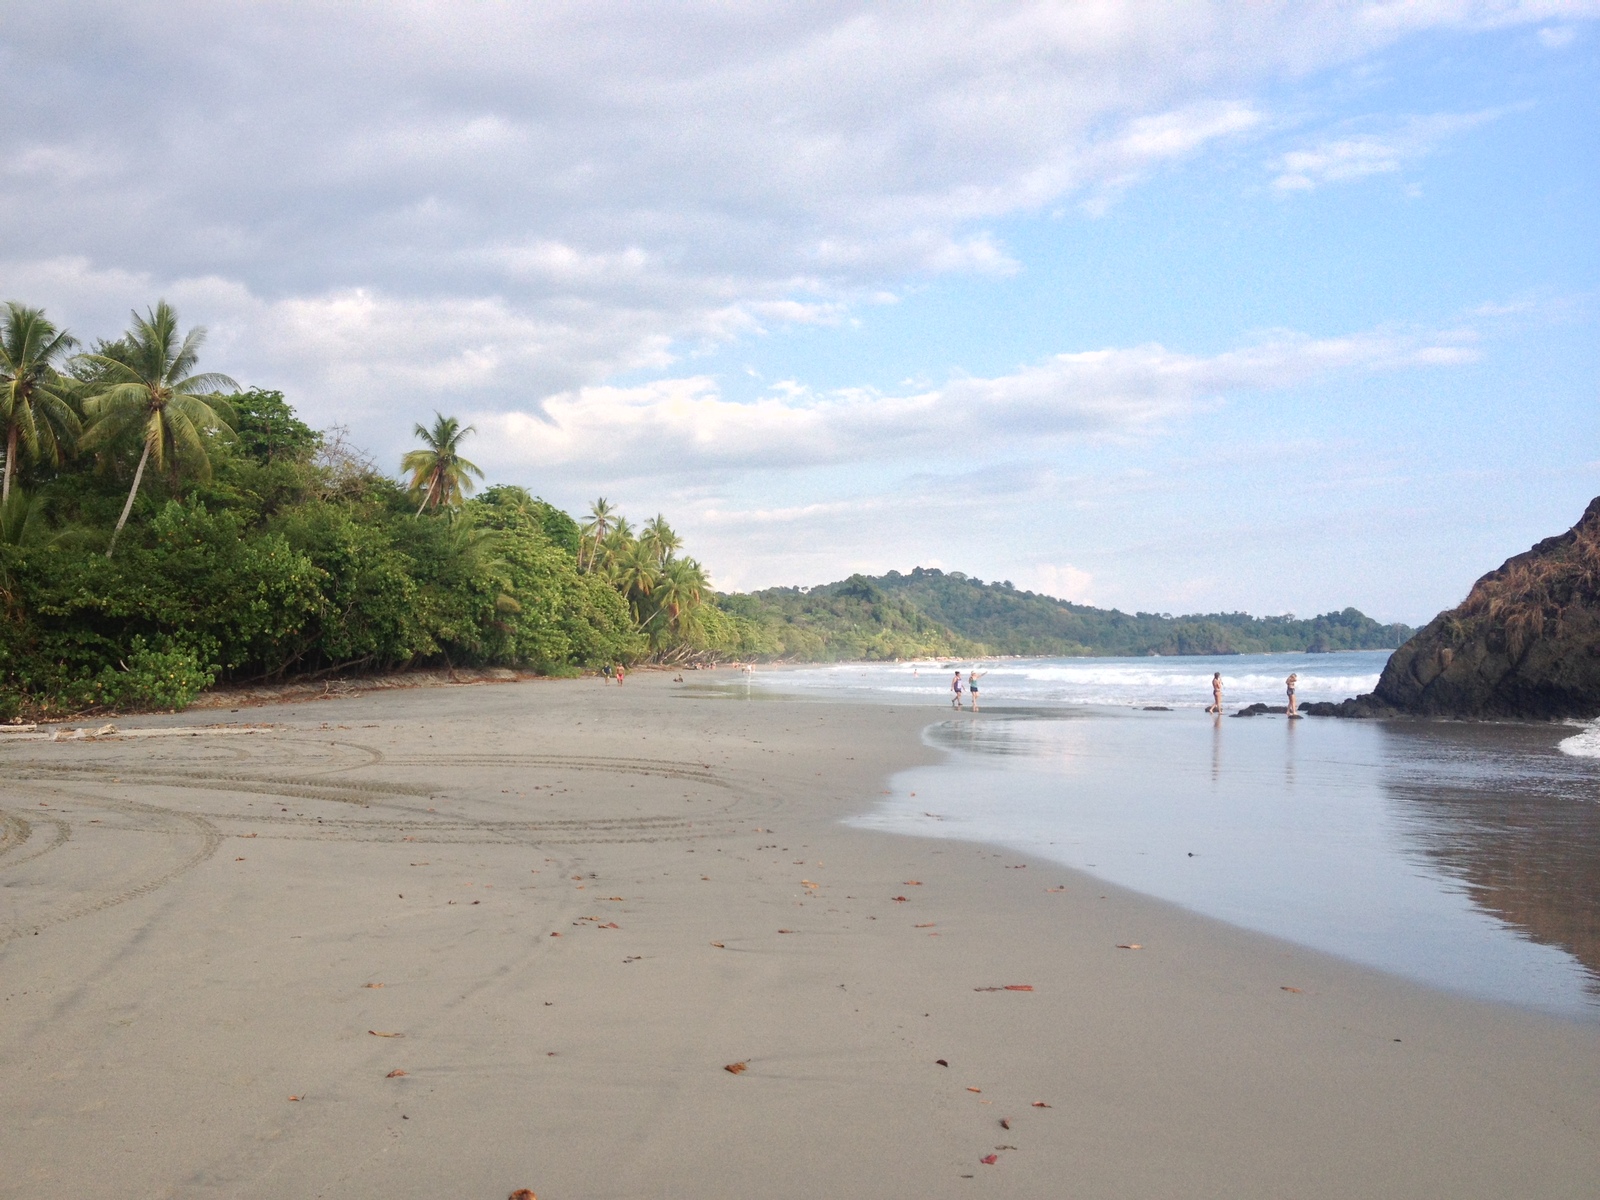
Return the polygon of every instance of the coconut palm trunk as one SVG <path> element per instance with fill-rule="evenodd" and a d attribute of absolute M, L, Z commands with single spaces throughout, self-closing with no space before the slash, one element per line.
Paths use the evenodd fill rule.
<path fill-rule="evenodd" d="M 19 441 L 19 428 L 13 424 L 9 431 L 7 442 L 3 484 L 0 488 L 0 503 L 5 503 L 10 498 L 13 472 Z"/>
<path fill-rule="evenodd" d="M 111 558 L 118 537 L 130 515 L 150 453 L 150 444 L 147 440 L 133 479 L 129 494 L 113 532 L 105 556 Z"/>

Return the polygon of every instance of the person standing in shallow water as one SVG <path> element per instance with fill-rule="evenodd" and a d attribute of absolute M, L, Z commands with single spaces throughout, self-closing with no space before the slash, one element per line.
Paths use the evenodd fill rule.
<path fill-rule="evenodd" d="M 1212 680 L 1213 702 L 1205 711 L 1209 713 L 1215 712 L 1220 715 L 1222 711 L 1222 696 L 1223 686 L 1220 672 L 1215 672 Z"/>
<path fill-rule="evenodd" d="M 971 705 L 971 710 L 975 712 L 979 710 L 979 690 L 977 682 L 980 677 L 988 672 L 980 672 L 975 669 L 969 672 L 967 680 L 967 689 L 970 695 Z"/>
<path fill-rule="evenodd" d="M 1292 717 L 1298 716 L 1296 696 L 1297 674 L 1292 672 L 1286 679 L 1287 701 L 1287 716 Z"/>
<path fill-rule="evenodd" d="M 962 676 L 960 670 L 956 669 L 951 683 L 952 695 L 952 707 L 959 709 L 961 702 L 963 690 Z"/>

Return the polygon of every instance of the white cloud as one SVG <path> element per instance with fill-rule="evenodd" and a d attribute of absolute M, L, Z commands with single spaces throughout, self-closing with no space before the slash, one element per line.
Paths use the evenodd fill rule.
<path fill-rule="evenodd" d="M 1572 44 L 1576 36 L 1576 30 L 1570 26 L 1549 26 L 1538 30 L 1538 38 L 1542 45 L 1549 49 L 1555 50 L 1564 49 Z"/>
<path fill-rule="evenodd" d="M 1328 184 L 1348 182 L 1376 175 L 1398 172 L 1408 163 L 1432 153 L 1445 139 L 1498 118 L 1509 110 L 1497 109 L 1469 113 L 1414 116 L 1386 132 L 1357 134 L 1325 140 L 1316 146 L 1285 153 L 1277 163 L 1273 187 L 1281 193 L 1309 191 Z"/>
<path fill-rule="evenodd" d="M 0 40 L 0 99 L 9 114 L 0 146 L 0 260 L 75 260 L 159 286 L 206 277 L 233 281 L 289 329 L 280 349 L 261 356 L 290 381 L 327 381 L 304 401 L 324 410 L 355 402 L 425 408 L 421 390 L 360 398 L 340 389 L 363 378 L 392 387 L 453 386 L 409 365 L 331 365 L 292 354 L 380 345 L 406 359 L 434 356 L 435 331 L 462 330 L 469 348 L 445 362 L 468 386 L 503 387 L 498 407 L 525 404 L 528 394 L 591 386 L 713 340 L 746 336 L 781 323 L 843 323 L 854 306 L 937 273 L 1006 275 L 1020 268 L 994 223 L 1079 202 L 1096 211 L 1163 164 L 1259 134 L 1274 123 L 1256 97 L 1282 81 L 1363 57 L 1416 30 L 1574 21 L 1594 12 L 1590 3 L 1237 4 L 1211 0 L 1153 10 L 1132 0 L 878 3 L 844 0 L 797 7 L 697 1 L 662 7 L 557 0 L 521 6 L 411 2 L 218 7 L 189 1 L 15 0 Z M 1433 132 L 1418 130 L 1308 148 L 1279 170 L 1285 189 L 1392 169 Z M 198 302 L 193 316 L 220 327 L 226 314 Z"/>
<path fill-rule="evenodd" d="M 748 403 L 727 399 L 709 376 L 670 378 L 630 387 L 594 386 L 551 396 L 537 412 L 479 413 L 473 419 L 495 446 L 485 459 L 512 468 L 590 473 L 610 478 L 804 468 L 927 458 L 956 459 L 990 453 L 1003 446 L 1071 438 L 1092 440 L 1142 435 L 1227 395 L 1287 388 L 1336 371 L 1455 365 L 1477 357 L 1471 332 L 1453 331 L 1424 337 L 1381 330 L 1334 338 L 1278 333 L 1250 346 L 1210 356 L 1186 355 L 1155 345 L 1061 354 L 1000 377 L 955 377 L 940 386 L 903 395 L 851 388 L 820 394 L 789 382 Z"/>

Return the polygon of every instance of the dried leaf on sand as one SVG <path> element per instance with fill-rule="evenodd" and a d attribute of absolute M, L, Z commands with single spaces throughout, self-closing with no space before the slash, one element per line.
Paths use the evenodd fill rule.
<path fill-rule="evenodd" d="M 733 1063 L 727 1064 L 723 1069 L 729 1073 L 737 1075 L 746 1071 L 748 1067 L 747 1061 L 739 1061 Z"/>

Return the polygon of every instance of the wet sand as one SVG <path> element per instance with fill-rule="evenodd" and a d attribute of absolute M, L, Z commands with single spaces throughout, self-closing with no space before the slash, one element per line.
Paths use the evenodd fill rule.
<path fill-rule="evenodd" d="M 527 1186 L 545 1200 L 585 1197 L 1109 1197 L 1592 1196 L 1600 1187 L 1600 1029 L 1439 993 L 1200 917 L 1044 863 L 980 846 L 869 833 L 837 822 L 868 807 L 890 772 L 935 758 L 917 736 L 935 709 L 719 699 L 643 674 L 619 688 L 588 680 L 388 692 L 324 702 L 117 722 L 124 731 L 272 722 L 264 731 L 0 744 L 0 1197 L 501 1197 Z"/>

